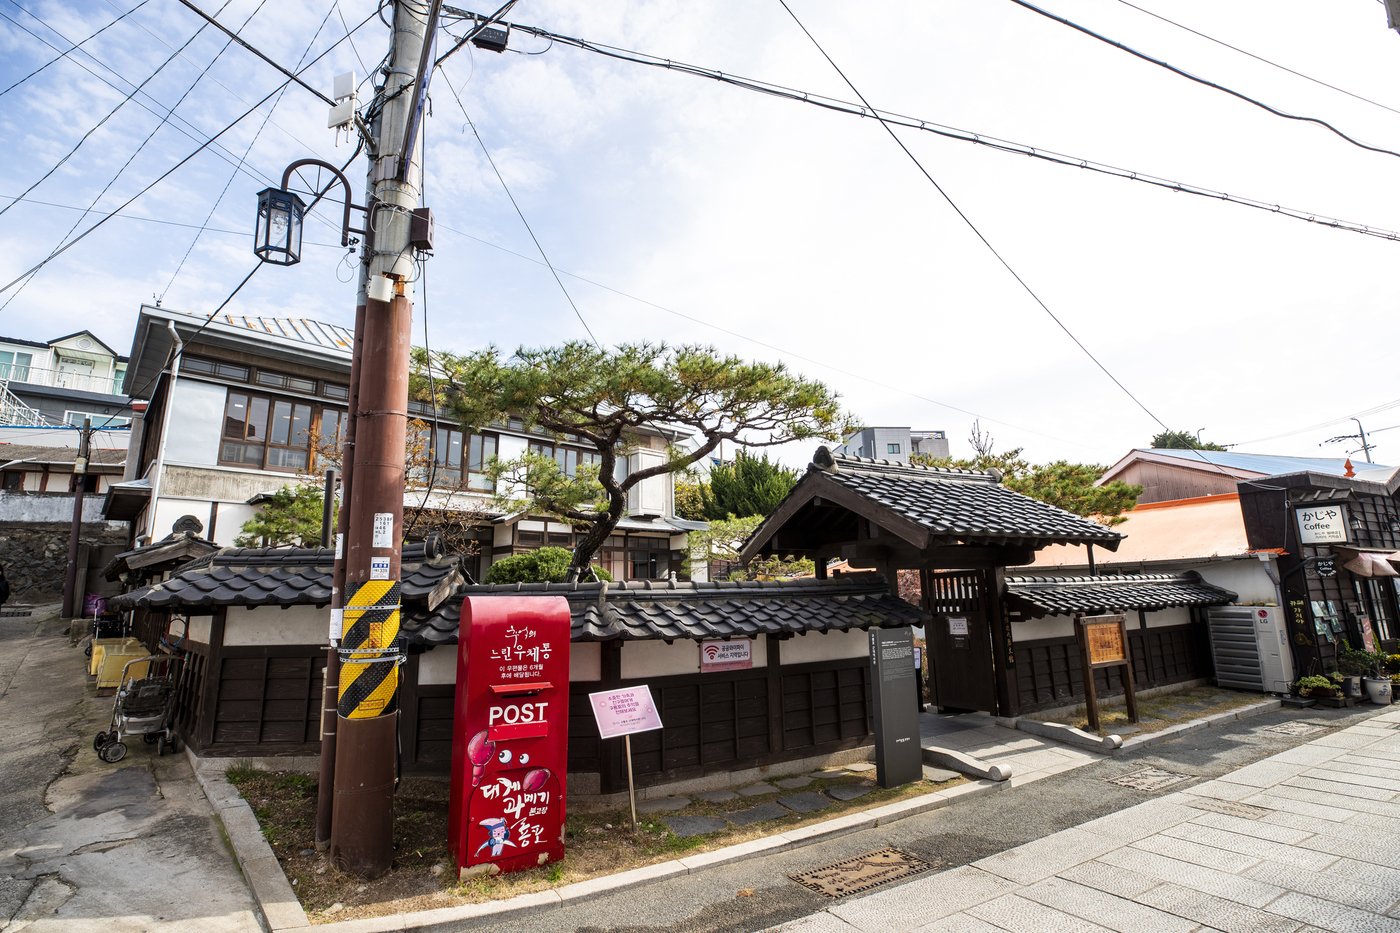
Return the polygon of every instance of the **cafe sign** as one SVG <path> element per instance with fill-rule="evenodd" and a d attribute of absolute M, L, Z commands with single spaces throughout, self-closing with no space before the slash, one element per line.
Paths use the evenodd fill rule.
<path fill-rule="evenodd" d="M 1295 509 L 1300 544 L 1307 545 L 1346 543 L 1348 539 L 1348 514 L 1345 504 L 1334 503 L 1304 507 Z"/>

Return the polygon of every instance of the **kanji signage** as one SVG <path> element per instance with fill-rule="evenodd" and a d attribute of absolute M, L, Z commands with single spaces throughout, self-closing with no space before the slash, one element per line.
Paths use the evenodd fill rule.
<path fill-rule="evenodd" d="M 1126 649 L 1123 636 L 1122 617 L 1110 617 L 1105 621 L 1085 622 L 1084 631 L 1088 646 L 1091 663 L 1096 666 L 1101 664 L 1123 662 L 1126 658 Z"/>
<path fill-rule="evenodd" d="M 1346 505 L 1338 503 L 1299 507 L 1295 511 L 1300 543 L 1306 545 L 1344 543 L 1348 541 L 1348 515 Z"/>
<path fill-rule="evenodd" d="M 561 597 L 466 597 L 460 620 L 448 841 L 460 875 L 476 871 L 507 872 L 532 868 L 563 857 L 568 725 L 570 618 L 567 601 Z"/>
<path fill-rule="evenodd" d="M 702 673 L 752 668 L 752 643 L 747 637 L 730 641 L 717 640 L 700 642 L 700 669 Z"/>

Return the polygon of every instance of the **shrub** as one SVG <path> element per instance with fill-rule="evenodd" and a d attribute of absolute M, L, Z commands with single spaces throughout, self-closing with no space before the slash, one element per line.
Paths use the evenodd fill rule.
<path fill-rule="evenodd" d="M 485 578 L 485 583 L 517 583 L 566 582 L 573 553 L 567 549 L 558 547 L 544 547 L 533 551 L 504 558 L 490 565 Z M 593 569 L 601 580 L 610 581 L 611 577 L 607 571 L 594 565 Z"/>
<path fill-rule="evenodd" d="M 1327 677 L 1316 675 L 1310 675 L 1299 679 L 1294 686 L 1296 692 L 1301 696 L 1334 696 L 1338 694 L 1338 687 Z"/>

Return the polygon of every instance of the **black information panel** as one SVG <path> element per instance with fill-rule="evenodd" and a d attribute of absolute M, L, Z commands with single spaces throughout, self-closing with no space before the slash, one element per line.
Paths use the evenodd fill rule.
<path fill-rule="evenodd" d="M 877 775 L 878 784 L 886 788 L 896 787 L 923 778 L 917 702 L 917 682 L 914 665 L 913 631 L 908 627 L 895 629 L 872 629 L 869 634 L 874 710 Z"/>

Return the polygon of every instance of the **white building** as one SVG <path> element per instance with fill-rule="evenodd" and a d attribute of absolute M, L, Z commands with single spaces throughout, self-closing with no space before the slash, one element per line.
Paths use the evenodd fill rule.
<path fill-rule="evenodd" d="M 163 539 L 180 519 L 217 544 L 231 545 L 264 496 L 284 485 L 311 480 L 325 469 L 322 452 L 333 447 L 345 417 L 353 334 L 345 328 L 305 319 L 220 316 L 210 319 L 165 308 L 141 307 L 131 353 L 127 392 L 150 403 L 133 428 L 126 478 L 109 497 L 108 515 L 131 518 L 137 543 Z M 478 513 L 480 555 L 473 573 L 482 574 L 494 559 L 546 545 L 572 546 L 574 534 L 568 525 L 521 514 L 503 514 L 492 502 L 493 487 L 485 469 L 492 457 L 510 461 L 530 451 L 554 457 L 567 472 L 596 459 L 595 449 L 526 429 L 518 419 L 471 435 L 424 403 L 412 402 L 409 415 L 425 422 L 438 485 L 426 499 L 429 507 Z M 698 525 L 675 518 L 671 475 L 644 480 L 632 493 L 627 514 L 599 554 L 599 563 L 617 579 L 662 579 L 680 570 L 687 532 Z M 629 471 L 662 459 L 675 434 L 643 433 L 624 451 Z M 414 507 L 425 501 L 423 488 L 408 487 L 405 502 Z"/>

